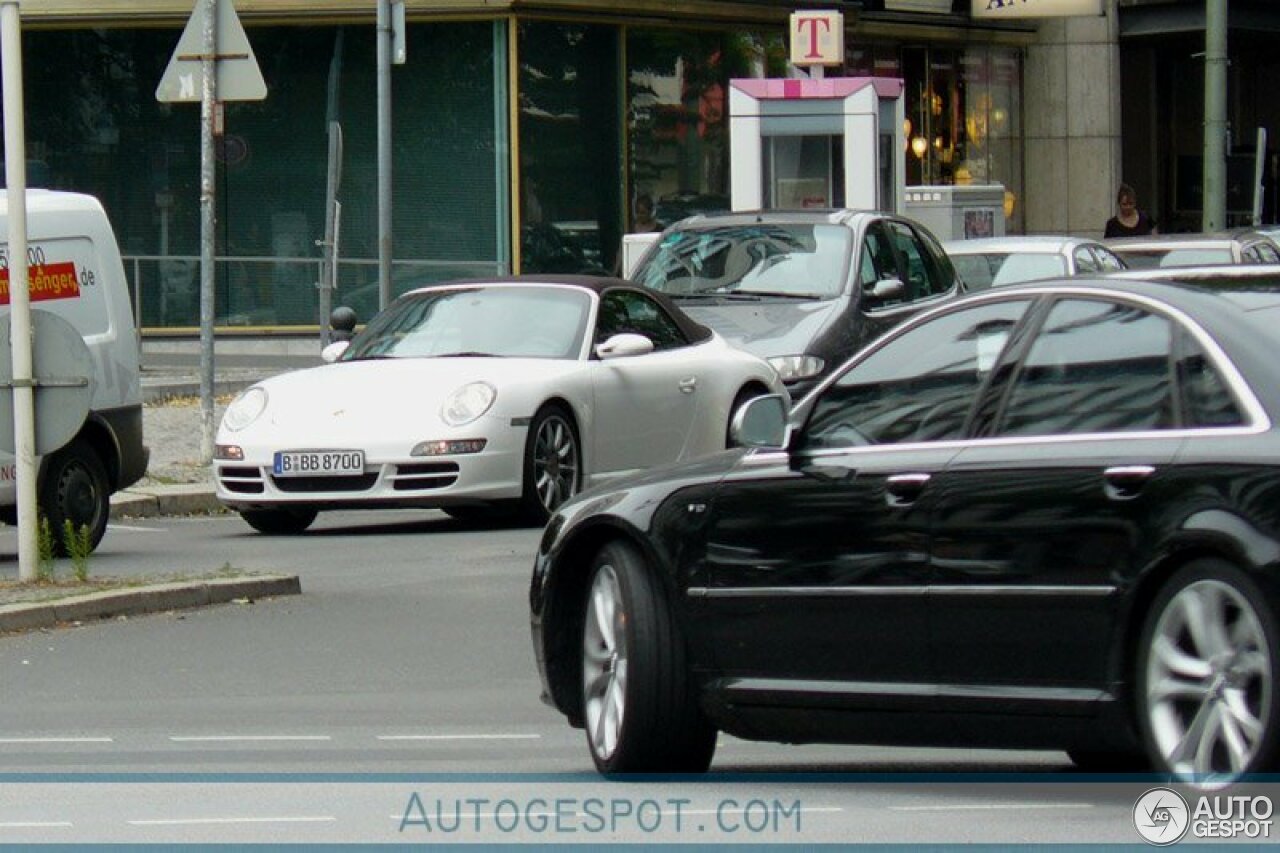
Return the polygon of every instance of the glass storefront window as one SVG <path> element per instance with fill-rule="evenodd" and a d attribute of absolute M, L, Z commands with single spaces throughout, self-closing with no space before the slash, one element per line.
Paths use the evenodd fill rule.
<path fill-rule="evenodd" d="M 1021 100 L 1021 65 L 1018 53 L 1011 49 L 979 47 L 958 50 L 927 47 L 905 47 L 901 49 L 904 96 L 907 184 L 1002 184 L 1005 189 L 1006 231 L 1022 231 Z"/>
<path fill-rule="evenodd" d="M 340 280 L 333 304 L 350 304 L 363 321 L 377 311 L 377 177 L 375 44 L 368 27 L 315 25 L 250 27 L 247 31 L 269 90 L 265 101 L 225 104 L 225 134 L 218 143 L 215 323 L 220 326 L 315 326 L 318 317 L 316 240 L 323 238 L 329 119 L 340 121 L 344 138 Z M 158 104 L 153 94 L 179 36 L 178 29 L 35 30 L 24 33 L 28 151 L 39 162 L 31 184 L 88 193 L 101 199 L 118 234 L 145 328 L 193 327 L 199 324 L 200 148 L 198 104 Z M 505 128 L 498 127 L 502 47 L 495 43 L 505 26 L 479 23 L 409 24 L 408 63 L 393 71 L 393 290 L 397 293 L 426 281 L 509 270 L 503 209 L 508 182 Z"/>
<path fill-rule="evenodd" d="M 728 88 L 730 79 L 786 75 L 782 35 L 747 32 L 696 32 L 634 28 L 627 31 L 628 187 L 632 203 L 627 229 L 637 230 L 636 203 L 653 201 L 656 223 L 662 227 L 693 213 L 729 210 Z"/>
<path fill-rule="evenodd" d="M 619 92 L 617 82 L 619 31 L 617 27 L 553 22 L 522 22 L 518 25 L 519 145 L 521 272 L 576 273 L 602 273 L 612 268 L 621 233 L 622 181 Z"/>

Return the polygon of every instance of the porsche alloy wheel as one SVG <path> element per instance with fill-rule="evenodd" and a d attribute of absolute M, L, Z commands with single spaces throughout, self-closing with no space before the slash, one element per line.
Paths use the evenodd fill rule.
<path fill-rule="evenodd" d="M 552 405 L 543 408 L 534 418 L 526 444 L 526 457 L 523 501 L 527 512 L 535 522 L 545 522 L 552 512 L 577 492 L 580 484 L 581 452 L 576 429 L 569 415 L 560 406 Z"/>

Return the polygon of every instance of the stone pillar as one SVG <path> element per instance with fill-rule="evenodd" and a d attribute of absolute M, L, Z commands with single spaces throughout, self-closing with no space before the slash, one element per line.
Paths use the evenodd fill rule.
<path fill-rule="evenodd" d="M 1105 16 L 1044 19 L 1038 30 L 1038 43 L 1028 48 L 1024 72 L 1025 157 L 1026 233 L 1063 233 L 1100 238 L 1107 219 L 1113 214 L 1115 191 L 1121 180 L 1121 127 L 1117 0 L 1107 0 Z"/>

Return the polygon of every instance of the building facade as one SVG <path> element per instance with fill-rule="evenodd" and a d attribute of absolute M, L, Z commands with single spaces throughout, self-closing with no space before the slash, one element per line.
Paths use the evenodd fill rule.
<path fill-rule="evenodd" d="M 406 62 L 392 70 L 393 291 L 448 278 L 527 272 L 610 271 L 622 233 L 637 227 L 637 207 L 649 201 L 659 222 L 728 206 L 727 83 L 732 78 L 787 76 L 785 28 L 796 3 L 759 0 L 406 0 Z M 865 0 L 825 5 L 845 13 L 847 62 L 832 74 L 898 76 L 905 81 L 908 184 L 1000 183 L 1009 231 L 1099 233 L 1109 211 L 1121 164 L 1117 0 L 1101 17 L 987 22 L 970 15 L 970 0 Z M 262 102 L 228 103 L 218 144 L 216 318 L 219 332 L 316 329 L 319 240 L 324 235 L 330 125 L 341 127 L 339 304 L 351 304 L 364 321 L 378 308 L 376 4 L 370 0 L 237 0 L 236 6 L 269 89 Z M 154 93 L 192 8 L 192 0 L 44 0 L 23 5 L 29 183 L 92 193 L 102 199 L 116 226 L 135 286 L 141 327 L 150 332 L 191 330 L 199 322 L 199 106 L 157 103 Z"/>

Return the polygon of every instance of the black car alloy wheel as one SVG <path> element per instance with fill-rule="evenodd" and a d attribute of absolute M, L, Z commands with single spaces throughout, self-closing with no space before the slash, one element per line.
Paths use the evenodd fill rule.
<path fill-rule="evenodd" d="M 583 710 L 587 741 L 598 771 L 605 773 L 655 772 L 705 772 L 715 749 L 716 732 L 697 708 L 684 652 L 684 643 L 664 594 L 640 553 L 627 543 L 615 542 L 606 545 L 593 560 L 585 605 L 582 650 Z"/>
<path fill-rule="evenodd" d="M 1154 603 L 1147 620 L 1140 648 L 1138 697 L 1141 723 L 1149 750 L 1160 768 L 1190 781 L 1209 783 L 1274 768 L 1280 717 L 1276 688 L 1280 635 L 1259 588 L 1243 571 L 1219 559 L 1202 559 L 1189 564 L 1172 577 Z"/>

